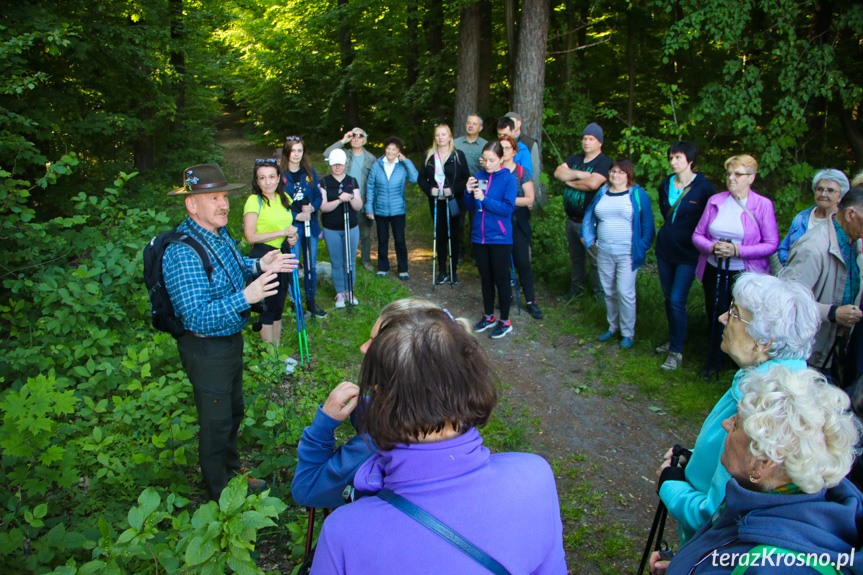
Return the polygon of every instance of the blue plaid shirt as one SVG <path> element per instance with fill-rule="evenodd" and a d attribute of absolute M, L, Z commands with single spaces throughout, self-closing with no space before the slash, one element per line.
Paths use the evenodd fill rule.
<path fill-rule="evenodd" d="M 239 253 L 225 228 L 219 229 L 218 235 L 207 230 L 188 218 L 177 227 L 179 231 L 195 231 L 189 235 L 197 239 L 202 236 L 210 246 L 205 245 L 213 265 L 212 282 L 208 278 L 200 260 L 192 248 L 179 244 L 172 244 L 166 249 L 163 259 L 163 273 L 168 293 L 177 316 L 181 317 L 185 328 L 198 334 L 209 336 L 225 336 L 241 332 L 248 320 L 248 314 L 242 314 L 250 308 L 243 293 L 246 286 L 246 277 L 255 277 L 257 260 L 244 257 Z"/>

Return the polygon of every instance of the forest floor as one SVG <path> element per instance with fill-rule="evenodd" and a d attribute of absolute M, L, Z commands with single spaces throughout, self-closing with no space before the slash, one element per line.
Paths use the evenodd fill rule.
<path fill-rule="evenodd" d="M 493 357 L 503 392 L 495 420 L 482 432 L 494 451 L 532 451 L 548 460 L 556 474 L 564 528 L 565 545 L 570 573 L 635 573 L 657 505 L 655 474 L 662 454 L 677 442 L 691 447 L 706 412 L 680 414 L 668 400 L 660 365 L 664 357 L 653 355 L 652 347 L 662 341 L 637 340 L 634 350 L 621 350 L 616 342 L 598 343 L 595 336 L 605 329 L 604 309 L 590 297 L 562 304 L 538 282 L 536 293 L 546 319 L 534 320 L 523 310 L 520 316 L 513 301 L 513 332 L 501 340 L 492 340 L 484 333 L 477 336 Z M 482 300 L 477 268 L 468 261 L 459 268 L 460 286 L 432 286 L 431 224 L 424 197 L 409 198 L 408 209 L 419 213 L 408 227 L 407 241 L 410 254 L 410 279 L 405 283 L 413 295 L 428 298 L 473 323 L 481 316 Z M 236 124 L 230 123 L 216 136 L 225 154 L 223 165 L 229 174 L 242 174 L 245 180 L 255 157 L 269 157 L 273 152 L 245 140 Z M 725 386 L 705 386 L 707 398 L 700 404 L 709 407 Z M 669 519 L 664 538 L 676 544 L 676 523 Z M 647 328 L 665 334 L 664 314 Z M 399 283 L 394 270 L 388 278 L 373 281 Z M 372 263 L 376 262 L 377 239 L 372 237 Z M 394 249 L 390 248 L 391 265 L 395 263 Z M 678 384 L 668 384 L 669 395 Z M 372 274 L 358 266 L 359 274 Z"/>

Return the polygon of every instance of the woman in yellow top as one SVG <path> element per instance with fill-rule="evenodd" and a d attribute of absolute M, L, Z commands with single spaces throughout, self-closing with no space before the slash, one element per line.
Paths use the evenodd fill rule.
<path fill-rule="evenodd" d="M 245 238 L 253 247 L 249 257 L 258 258 L 270 251 L 279 249 L 284 253 L 288 253 L 297 240 L 297 228 L 293 225 L 293 217 L 290 208 L 291 200 L 285 191 L 281 173 L 276 159 L 257 159 L 255 163 L 252 186 L 254 193 L 245 202 L 243 222 Z M 260 314 L 261 336 L 264 341 L 274 345 L 277 350 L 280 343 L 282 315 L 287 294 L 291 284 L 291 276 L 287 273 L 279 273 L 279 288 L 276 294 L 266 298 L 264 312 Z"/>

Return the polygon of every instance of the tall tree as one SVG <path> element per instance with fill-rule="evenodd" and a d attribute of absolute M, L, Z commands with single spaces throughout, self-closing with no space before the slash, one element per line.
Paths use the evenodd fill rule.
<path fill-rule="evenodd" d="M 522 9 L 521 30 L 519 41 L 518 65 L 513 83 L 513 107 L 523 118 L 522 131 L 534 138 L 541 144 L 542 131 L 543 98 L 545 83 L 545 62 L 550 10 L 550 0 L 524 0 Z"/>
<path fill-rule="evenodd" d="M 460 19 L 456 79 L 456 96 L 453 120 L 453 130 L 456 136 L 464 135 L 465 127 L 464 121 L 468 114 L 475 113 L 478 108 L 480 61 L 481 17 L 481 6 L 477 0 L 463 7 Z"/>
<path fill-rule="evenodd" d="M 479 74 L 478 113 L 485 115 L 489 108 L 493 52 L 493 12 L 491 0 L 479 0 L 481 15 L 481 37 L 487 39 L 480 46 L 480 69 Z"/>
<path fill-rule="evenodd" d="M 506 46 L 509 68 L 509 77 L 511 80 L 515 78 L 517 72 L 518 60 L 518 32 L 517 28 L 518 10 L 518 0 L 504 0 L 505 12 Z M 509 97 L 510 102 L 513 102 L 514 90 L 513 82 L 510 82 L 511 89 Z"/>
<path fill-rule="evenodd" d="M 343 95 L 345 104 L 345 111 L 346 129 L 351 129 L 359 124 L 359 104 L 351 72 L 351 66 L 354 60 L 354 55 L 351 37 L 351 31 L 348 16 L 348 0 L 338 0 L 340 11 L 340 27 L 339 31 L 340 61 L 342 76 Z"/>

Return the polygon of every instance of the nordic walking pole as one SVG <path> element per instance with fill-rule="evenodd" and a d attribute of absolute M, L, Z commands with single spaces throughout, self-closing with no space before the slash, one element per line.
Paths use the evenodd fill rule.
<path fill-rule="evenodd" d="M 436 284 L 436 256 L 437 252 L 436 237 L 437 215 L 438 211 L 438 200 L 435 196 L 434 200 L 433 217 L 433 262 L 432 285 L 433 289 Z"/>
<path fill-rule="evenodd" d="M 315 301 L 314 284 L 313 286 L 311 268 L 312 264 L 311 235 L 311 228 L 310 221 L 304 221 L 304 241 L 302 246 L 304 263 L 304 275 L 306 300 L 310 308 L 313 322 L 315 319 L 316 306 Z"/>
<path fill-rule="evenodd" d="M 302 292 L 300 286 L 298 274 L 294 273 L 294 279 L 295 307 L 297 314 L 297 321 L 299 345 L 301 358 L 300 357 L 301 364 L 308 364 L 310 361 L 304 314 L 304 310 L 302 302 Z M 305 352 L 305 363 L 303 360 L 303 352 Z"/>
<path fill-rule="evenodd" d="M 520 300 L 519 296 L 517 279 L 516 270 L 514 263 L 514 259 L 511 254 L 512 272 L 512 276 L 516 298 L 519 315 L 521 315 Z"/>
<path fill-rule="evenodd" d="M 449 279 L 451 287 L 454 288 L 453 277 L 454 279 L 453 268 L 452 238 L 451 231 L 451 216 L 448 204 L 449 200 L 445 200 L 445 206 L 447 226 L 448 246 L 449 270 L 450 274 Z"/>
<path fill-rule="evenodd" d="M 706 380 L 709 381 L 713 370 L 713 362 L 716 326 L 718 315 L 722 269 L 724 259 L 717 256 L 717 272 L 713 313 L 709 327 L 710 331 L 709 346 L 707 369 L 707 375 Z M 719 242 L 726 241 L 720 237 Z M 717 375 L 718 378 L 718 370 Z"/>
<path fill-rule="evenodd" d="M 343 205 L 344 226 L 345 244 L 345 272 L 347 284 L 346 287 L 347 306 L 350 310 L 353 306 L 353 289 L 352 266 L 350 259 L 350 231 L 348 206 L 346 202 Z"/>

